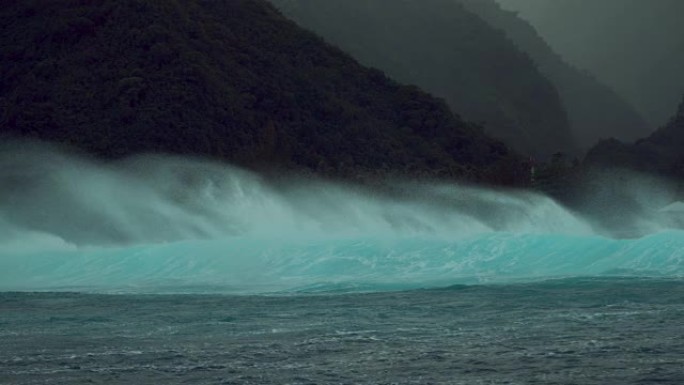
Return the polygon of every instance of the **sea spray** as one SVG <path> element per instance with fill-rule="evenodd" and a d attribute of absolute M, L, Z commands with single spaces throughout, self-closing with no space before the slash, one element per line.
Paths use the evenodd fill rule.
<path fill-rule="evenodd" d="M 657 232 L 637 240 L 612 240 L 589 222 L 545 196 L 525 191 L 500 191 L 456 184 L 389 182 L 381 190 L 308 179 L 269 180 L 248 171 L 207 161 L 155 155 L 133 158 L 118 162 L 101 163 L 39 146 L 30 146 L 0 151 L 0 290 L 184 291 L 189 290 L 254 293 L 312 290 L 373 290 L 433 287 L 458 283 L 496 282 L 610 274 L 676 276 L 683 274 L 684 237 L 680 231 Z"/>

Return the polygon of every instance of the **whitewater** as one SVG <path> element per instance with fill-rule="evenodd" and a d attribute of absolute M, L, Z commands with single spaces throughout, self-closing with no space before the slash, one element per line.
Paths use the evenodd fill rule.
<path fill-rule="evenodd" d="M 672 203 L 672 193 L 662 186 L 645 183 L 628 186 L 643 215 L 629 218 L 630 237 L 602 226 L 599 218 L 573 212 L 548 197 L 530 191 L 491 189 L 452 183 L 432 183 L 395 180 L 364 187 L 301 176 L 269 178 L 234 167 L 203 160 L 152 155 L 105 163 L 40 144 L 5 145 L 0 152 L 0 291 L 75 291 L 99 293 L 206 293 L 255 294 L 389 291 L 443 287 L 456 284 L 502 284 L 579 277 L 643 277 L 680 278 L 684 273 L 684 234 L 660 208 Z"/>

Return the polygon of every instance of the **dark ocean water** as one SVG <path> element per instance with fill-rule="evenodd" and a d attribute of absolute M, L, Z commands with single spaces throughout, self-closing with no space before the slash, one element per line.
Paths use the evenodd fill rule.
<path fill-rule="evenodd" d="M 290 294 L 281 296 L 93 294 L 63 293 L 0 293 L 0 384 L 482 384 L 684 384 L 684 281 L 680 279 L 589 278 L 506 285 L 457 286 L 441 289 L 375 293 Z"/>

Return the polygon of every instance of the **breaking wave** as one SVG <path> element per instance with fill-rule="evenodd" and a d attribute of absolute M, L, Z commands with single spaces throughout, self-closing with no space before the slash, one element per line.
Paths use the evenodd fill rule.
<path fill-rule="evenodd" d="M 397 290 L 436 287 L 461 283 L 501 283 L 576 276 L 641 276 L 680 277 L 684 272 L 684 233 L 649 217 L 645 235 L 632 239 L 615 239 L 588 218 L 583 218 L 544 196 L 526 191 L 499 191 L 461 185 L 389 182 L 380 187 L 366 188 L 303 178 L 267 179 L 243 170 L 205 161 L 159 156 L 140 157 L 114 163 L 101 163 L 41 146 L 14 143 L 0 149 L 0 290 L 75 290 L 105 292 L 193 292 L 260 293 Z"/>

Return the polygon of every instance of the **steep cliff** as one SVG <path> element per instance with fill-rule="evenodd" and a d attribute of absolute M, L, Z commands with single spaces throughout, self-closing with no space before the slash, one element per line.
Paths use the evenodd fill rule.
<path fill-rule="evenodd" d="M 506 32 L 507 36 L 520 48 L 531 56 L 543 74 L 556 86 L 569 118 L 574 138 L 583 149 L 589 149 L 601 139 L 612 138 L 628 141 L 632 141 L 649 134 L 651 130 L 643 119 L 634 108 L 610 88 L 585 71 L 581 71 L 564 61 L 562 57 L 555 52 L 528 22 L 520 18 L 517 13 L 502 9 L 495 0 L 458 0 L 469 10 L 476 14 L 493 26 Z"/>
<path fill-rule="evenodd" d="M 679 98 L 684 91 L 684 37 L 684 24 L 681 19 L 684 14 L 684 1 L 678 0 L 498 0 L 502 7 L 519 12 L 519 16 L 530 22 L 556 51 L 572 64 L 588 70 L 611 87 L 639 111 L 652 129 L 665 124 L 678 104 Z"/>

